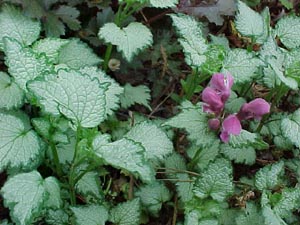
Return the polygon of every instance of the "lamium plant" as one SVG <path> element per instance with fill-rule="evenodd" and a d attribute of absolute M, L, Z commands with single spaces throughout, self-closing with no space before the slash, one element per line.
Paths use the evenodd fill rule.
<path fill-rule="evenodd" d="M 295 14 L 286 13 L 273 20 L 267 7 L 260 12 L 255 11 L 242 1 L 229 1 L 236 18 L 224 18 L 231 26 L 230 31 L 236 42 L 221 35 L 215 36 L 203 22 L 192 15 L 179 13 L 188 4 L 177 0 L 69 1 L 23 1 L 7 0 L 0 3 L 0 70 L 0 211 L 0 224 L 99 225 L 109 224 L 126 225 L 150 224 L 203 225 L 298 225 L 300 220 L 300 150 L 300 105 L 299 101 L 300 67 L 300 18 Z M 226 3 L 216 3 L 215 9 L 226 8 Z M 87 11 L 92 14 L 89 21 L 83 21 Z M 92 36 L 84 36 L 84 32 L 92 28 Z M 161 19 L 163 23 L 152 24 Z M 175 77 L 174 70 L 181 74 Z M 224 14 L 214 11 L 219 16 Z"/>

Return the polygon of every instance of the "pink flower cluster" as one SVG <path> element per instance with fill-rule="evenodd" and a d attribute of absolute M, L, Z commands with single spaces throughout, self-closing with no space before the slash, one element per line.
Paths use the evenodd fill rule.
<path fill-rule="evenodd" d="M 262 116 L 270 112 L 270 104 L 263 99 L 262 98 L 258 98 L 248 103 L 243 104 L 238 113 L 229 115 L 223 120 L 221 119 L 224 109 L 225 104 L 228 99 L 230 95 L 231 88 L 233 84 L 233 78 L 230 74 L 226 75 L 219 73 L 212 76 L 209 86 L 204 89 L 202 93 L 202 100 L 204 103 L 203 108 L 204 112 L 214 115 L 214 118 L 210 119 L 208 122 L 209 127 L 213 130 L 221 130 L 220 138 L 223 142 L 227 143 L 229 140 L 231 134 L 235 135 L 239 135 L 242 129 L 241 122 L 242 120 L 246 120 L 253 119 L 261 120 Z"/>

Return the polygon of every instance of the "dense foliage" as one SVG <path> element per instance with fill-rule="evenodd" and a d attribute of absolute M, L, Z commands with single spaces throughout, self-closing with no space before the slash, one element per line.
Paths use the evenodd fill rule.
<path fill-rule="evenodd" d="M 297 225 L 300 220 L 300 103 L 299 99 L 300 73 L 300 19 L 297 7 L 287 0 L 273 2 L 284 11 L 275 15 L 264 1 L 219 1 L 215 2 L 166 0 L 122 0 L 118 1 L 52 0 L 6 0 L 1 3 L 0 20 L 0 49 L 1 53 L 0 92 L 0 145 L 1 201 L 9 213 L 1 219 L 0 224 L 70 224 L 89 225 L 108 224 L 129 225 L 142 224 L 229 225 Z"/>

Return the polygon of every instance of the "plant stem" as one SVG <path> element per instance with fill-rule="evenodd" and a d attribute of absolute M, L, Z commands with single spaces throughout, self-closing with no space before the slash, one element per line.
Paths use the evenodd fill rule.
<path fill-rule="evenodd" d="M 56 145 L 51 141 L 50 140 L 50 145 L 52 152 L 54 162 L 56 169 L 57 175 L 60 177 L 62 177 L 63 174 L 61 166 L 59 162 L 59 157 L 57 152 Z"/>
<path fill-rule="evenodd" d="M 103 64 L 103 69 L 106 73 L 108 69 L 108 63 L 110 59 L 113 47 L 112 44 L 108 44 L 107 48 L 106 49 L 105 56 Z"/>
<path fill-rule="evenodd" d="M 193 69 L 192 74 L 189 75 L 187 79 L 187 84 L 186 95 L 186 99 L 190 100 L 192 97 L 194 93 L 195 89 L 197 85 L 197 74 L 198 70 L 197 69 Z"/>
<path fill-rule="evenodd" d="M 75 184 L 75 166 L 78 152 L 79 146 L 80 137 L 81 131 L 81 127 L 79 126 L 77 127 L 76 136 L 76 141 L 75 150 L 71 166 L 69 176 L 69 183 L 70 195 L 70 199 L 71 205 L 76 205 L 76 201 Z"/>

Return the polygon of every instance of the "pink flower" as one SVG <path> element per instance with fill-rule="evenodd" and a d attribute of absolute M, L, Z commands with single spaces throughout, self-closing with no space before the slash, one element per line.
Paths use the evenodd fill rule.
<path fill-rule="evenodd" d="M 222 127 L 220 137 L 222 141 L 226 143 L 229 141 L 230 135 L 231 134 L 235 135 L 239 135 L 242 129 L 240 121 L 237 117 L 237 116 L 232 114 L 225 118 L 225 119 L 222 124 Z"/>
<path fill-rule="evenodd" d="M 245 120 L 255 118 L 253 119 L 261 120 L 262 116 L 270 112 L 270 104 L 263 99 L 262 98 L 258 98 L 248 103 L 245 103 L 241 108 L 237 115 L 237 117 L 241 120 Z"/>
<path fill-rule="evenodd" d="M 210 87 L 207 87 L 203 90 L 202 95 L 202 101 L 205 103 L 203 107 L 204 112 L 213 113 L 217 115 L 222 111 L 224 107 L 224 103 L 222 101 L 220 97 L 215 91 L 215 90 Z"/>
<path fill-rule="evenodd" d="M 225 103 L 229 97 L 230 95 L 230 91 L 233 84 L 233 77 L 229 74 L 225 75 L 220 73 L 217 73 L 212 76 L 210 83 L 210 87 L 215 90 L 217 94 L 221 97 L 222 102 Z"/>

